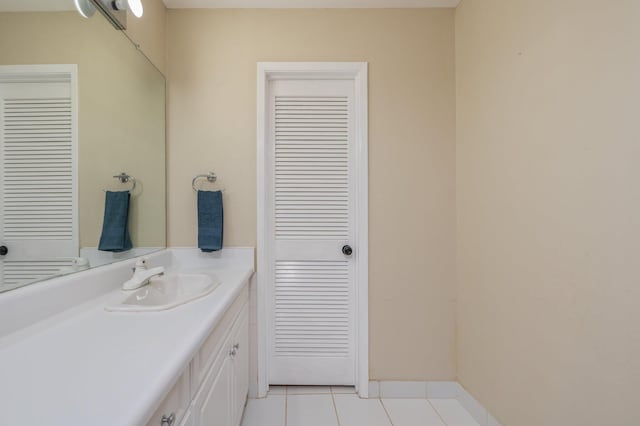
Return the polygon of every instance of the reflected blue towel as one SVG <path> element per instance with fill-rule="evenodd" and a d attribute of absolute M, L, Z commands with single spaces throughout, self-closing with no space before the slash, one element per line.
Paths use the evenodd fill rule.
<path fill-rule="evenodd" d="M 106 191 L 105 208 L 102 232 L 98 249 L 102 251 L 120 252 L 132 249 L 132 244 L 128 228 L 128 222 L 130 195 L 129 191 L 120 191 L 116 192 Z"/>
<path fill-rule="evenodd" d="M 221 191 L 198 191 L 198 247 L 204 252 L 209 252 L 221 250 L 223 243 L 223 212 L 222 195 Z"/>

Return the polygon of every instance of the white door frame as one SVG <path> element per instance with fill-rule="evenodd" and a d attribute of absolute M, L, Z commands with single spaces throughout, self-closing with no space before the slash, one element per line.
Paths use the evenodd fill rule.
<path fill-rule="evenodd" d="M 368 359 L 368 91 L 367 62 L 259 62 L 257 66 L 257 267 L 257 349 L 258 397 L 265 397 L 268 390 L 269 329 L 268 318 L 269 300 L 267 287 L 271 273 L 273 252 L 266 250 L 266 243 L 269 239 L 269 229 L 265 220 L 265 209 L 268 204 L 265 180 L 267 166 L 266 143 L 268 139 L 266 117 L 268 85 L 270 80 L 285 79 L 346 79 L 353 80 L 355 89 L 354 146 L 355 207 L 354 216 L 356 225 L 354 238 L 355 282 L 356 389 L 360 396 L 364 398 L 368 397 L 369 370 Z"/>

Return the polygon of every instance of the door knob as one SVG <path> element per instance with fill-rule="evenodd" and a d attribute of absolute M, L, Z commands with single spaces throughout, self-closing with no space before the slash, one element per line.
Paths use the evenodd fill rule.
<path fill-rule="evenodd" d="M 8 249 L 7 247 L 3 245 L 4 246 L 0 246 L 0 256 L 4 256 L 8 254 Z"/>
<path fill-rule="evenodd" d="M 352 247 L 348 245 L 344 245 L 342 248 L 342 253 L 347 256 L 351 256 L 353 252 Z"/>

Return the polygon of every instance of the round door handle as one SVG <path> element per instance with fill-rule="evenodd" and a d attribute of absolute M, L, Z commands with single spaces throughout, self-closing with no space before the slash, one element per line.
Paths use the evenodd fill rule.
<path fill-rule="evenodd" d="M 8 254 L 8 248 L 5 246 L 0 246 L 0 256 L 4 256 Z"/>
<path fill-rule="evenodd" d="M 342 253 L 347 256 L 351 256 L 353 252 L 353 251 L 352 247 L 348 245 L 344 245 L 342 248 Z"/>

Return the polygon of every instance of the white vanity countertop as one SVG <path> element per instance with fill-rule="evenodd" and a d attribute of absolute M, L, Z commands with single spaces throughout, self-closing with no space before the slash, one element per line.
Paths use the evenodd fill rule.
<path fill-rule="evenodd" d="M 215 327 L 253 273 L 251 269 L 215 269 L 222 284 L 207 296 L 170 310 L 159 312 L 108 312 L 103 309 L 106 304 L 126 297 L 119 289 L 6 336 L 0 340 L 0 425 L 29 426 L 45 425 L 86 426 L 124 426 L 145 424 L 172 385 L 191 360 L 204 340 Z"/>

